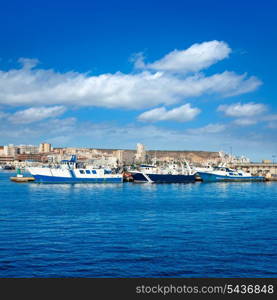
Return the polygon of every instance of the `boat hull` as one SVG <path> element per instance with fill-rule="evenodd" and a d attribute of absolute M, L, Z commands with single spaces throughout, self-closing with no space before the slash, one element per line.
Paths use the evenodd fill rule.
<path fill-rule="evenodd" d="M 133 172 L 132 171 L 132 176 L 135 182 L 143 182 L 162 183 L 186 183 L 195 182 L 195 176 L 193 175 L 182 175 L 162 174 L 149 174 L 138 172 L 137 173 Z"/>
<path fill-rule="evenodd" d="M 87 178 L 59 177 L 55 176 L 39 175 L 33 175 L 34 179 L 35 177 L 35 182 L 42 183 L 121 183 L 123 180 L 122 176 L 104 177 Z"/>
<path fill-rule="evenodd" d="M 203 181 L 204 182 L 222 182 L 231 181 L 236 182 L 236 181 L 240 182 L 245 181 L 264 181 L 265 179 L 264 177 L 260 176 L 231 176 L 219 175 L 210 173 L 202 172 L 198 172 L 197 175 L 198 173 L 200 177 Z"/>

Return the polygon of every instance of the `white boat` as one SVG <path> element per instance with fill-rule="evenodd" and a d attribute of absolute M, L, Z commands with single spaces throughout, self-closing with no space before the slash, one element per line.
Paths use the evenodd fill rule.
<path fill-rule="evenodd" d="M 123 175 L 114 173 L 112 170 L 104 168 L 80 167 L 78 166 L 76 157 L 77 156 L 73 155 L 70 160 L 63 160 L 59 166 L 55 167 L 30 167 L 27 169 L 32 175 L 35 179 L 35 182 L 44 183 L 119 183 L 123 181 Z"/>
<path fill-rule="evenodd" d="M 264 181 L 266 177 L 260 176 L 253 176 L 251 173 L 245 172 L 241 170 L 236 170 L 225 167 L 215 167 L 211 169 L 213 170 L 198 171 L 197 173 L 204 182 L 209 182 L 230 181 Z"/>

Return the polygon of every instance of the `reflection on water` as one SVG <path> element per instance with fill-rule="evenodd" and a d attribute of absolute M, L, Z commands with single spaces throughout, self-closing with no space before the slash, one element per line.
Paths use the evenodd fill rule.
<path fill-rule="evenodd" d="M 163 188 L 170 186 L 171 189 L 191 191 L 193 189 L 193 185 L 196 184 L 196 185 L 199 183 L 161 183 L 157 184 L 153 183 L 130 183 L 128 184 L 133 184 L 139 186 L 142 190 L 149 191 L 156 191 L 160 189 L 161 187 L 165 187 Z"/>
<path fill-rule="evenodd" d="M 130 183 L 138 187 L 139 189 L 147 191 L 155 191 L 157 190 L 157 186 L 156 184 L 148 183 Z"/>
<path fill-rule="evenodd" d="M 122 183 L 101 183 L 103 184 L 97 183 L 86 183 L 66 184 L 59 184 L 53 183 L 55 184 L 39 183 L 28 183 L 28 188 L 32 190 L 51 190 L 55 191 L 62 190 L 69 190 L 71 191 L 81 189 L 87 189 L 85 190 L 94 189 L 103 189 L 118 188 L 122 188 Z"/>
<path fill-rule="evenodd" d="M 251 186 L 261 185 L 262 188 L 263 183 L 261 182 L 207 182 L 205 183 L 201 183 L 201 188 L 202 186 L 205 191 L 205 192 L 210 194 L 213 197 L 217 197 L 219 200 L 220 198 L 225 199 L 230 198 L 230 197 L 234 192 L 235 191 L 239 196 L 246 197 L 245 192 L 251 190 Z"/>

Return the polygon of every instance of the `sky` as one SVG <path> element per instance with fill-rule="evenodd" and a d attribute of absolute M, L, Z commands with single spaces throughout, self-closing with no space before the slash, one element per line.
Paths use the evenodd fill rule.
<path fill-rule="evenodd" d="M 147 149 L 159 150 L 192 150 L 225 151 L 239 156 L 244 155 L 257 162 L 263 159 L 277 160 L 277 94 L 276 90 L 277 48 L 277 3 L 272 0 L 256 1 L 175 0 L 107 1 L 64 0 L 56 1 L 0 1 L 0 144 L 37 144 L 43 141 L 52 143 L 54 147 L 77 147 L 134 149 L 138 142 L 145 144 Z"/>

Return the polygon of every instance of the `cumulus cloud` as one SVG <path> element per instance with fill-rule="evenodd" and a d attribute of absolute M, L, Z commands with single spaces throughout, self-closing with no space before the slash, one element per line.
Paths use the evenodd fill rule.
<path fill-rule="evenodd" d="M 259 120 L 257 119 L 244 118 L 240 118 L 235 120 L 234 121 L 233 123 L 237 125 L 244 126 L 254 125 L 258 123 Z"/>
<path fill-rule="evenodd" d="M 212 134 L 219 133 L 225 130 L 226 129 L 226 125 L 217 123 L 213 124 L 209 124 L 205 126 L 198 128 L 191 129 L 187 130 L 188 133 L 193 134 Z"/>
<path fill-rule="evenodd" d="M 250 102 L 245 104 L 237 103 L 229 105 L 221 105 L 218 107 L 218 111 L 221 111 L 225 113 L 225 115 L 232 117 L 250 117 L 259 115 L 263 113 L 267 110 L 267 107 L 263 104 Z"/>
<path fill-rule="evenodd" d="M 225 42 L 215 40 L 213 41 L 193 44 L 192 46 L 185 50 L 175 50 L 166 55 L 162 58 L 152 63 L 148 64 L 143 63 L 143 57 L 140 52 L 136 61 L 135 66 L 139 68 L 146 68 L 148 69 L 165 71 L 186 73 L 189 72 L 196 72 L 206 68 L 219 61 L 228 57 L 231 52 L 231 50 Z"/>
<path fill-rule="evenodd" d="M 112 74 L 108 73 L 94 76 L 87 73 L 71 72 L 60 73 L 50 69 L 43 69 L 36 67 L 38 60 L 32 59 L 20 58 L 23 67 L 19 69 L 12 69 L 8 71 L 0 71 L 0 105 L 27 106 L 36 106 L 53 105 L 76 106 L 94 106 L 110 108 L 116 108 L 139 109 L 148 108 L 159 105 L 171 105 L 182 101 L 191 97 L 197 97 L 206 94 L 215 94 L 225 97 L 242 94 L 253 91 L 261 85 L 261 81 L 257 78 L 253 76 L 249 77 L 245 74 L 238 74 L 227 71 L 209 76 L 199 73 L 186 76 L 181 76 L 168 72 L 148 70 L 143 70 L 139 72 L 126 74 L 119 72 Z M 192 46 L 193 51 L 188 49 L 189 53 L 196 53 L 196 50 L 205 49 L 214 49 L 216 55 L 208 59 L 205 54 L 197 56 L 199 60 L 198 67 L 190 68 L 192 70 L 197 70 L 207 66 L 224 55 L 219 53 L 221 49 L 225 49 L 225 56 L 228 52 L 226 43 L 213 41 Z M 142 64 L 142 57 L 139 63 Z"/>
<path fill-rule="evenodd" d="M 254 125 L 260 122 L 265 122 L 269 123 L 266 125 L 270 128 L 272 124 L 274 124 L 275 121 L 277 121 L 277 116 L 276 114 L 272 114 L 264 115 L 259 114 L 249 118 L 245 117 L 243 118 L 239 118 L 234 120 L 233 123 L 237 125 L 244 126 Z"/>
<path fill-rule="evenodd" d="M 70 72 L 61 74 L 50 70 L 37 69 L 31 70 L 20 69 L 6 72 L 0 71 L 0 104 L 13 105 L 43 105 L 46 103 L 53 105 L 96 106 L 111 108 L 145 108 L 161 104 L 170 105 L 178 102 L 189 97 L 196 97 L 205 94 L 220 94 L 224 96 L 235 95 L 249 92 L 256 89 L 260 85 L 260 81 L 254 77 L 247 78 L 246 75 L 238 75 L 232 72 L 225 72 L 207 77 L 201 74 L 190 76 L 186 78 L 181 78 L 171 75 L 158 72 L 153 74 L 147 71 L 142 72 L 138 74 L 124 74 L 119 72 L 114 74 L 105 74 L 97 76 L 88 76 L 84 74 L 74 72 Z"/>
<path fill-rule="evenodd" d="M 62 106 L 55 106 L 53 107 L 33 107 L 23 110 L 18 111 L 8 117 L 8 120 L 16 124 L 26 124 L 35 122 L 40 121 L 44 119 L 56 117 L 64 113 L 66 109 Z"/>
<path fill-rule="evenodd" d="M 134 63 L 134 67 L 137 69 L 141 69 L 145 68 L 145 64 L 144 61 L 145 57 L 143 53 L 144 52 L 140 52 L 133 54 L 130 58 L 130 62 Z"/>
<path fill-rule="evenodd" d="M 234 121 L 233 123 L 237 125 L 244 126 L 255 125 L 258 121 L 257 119 L 243 118 L 239 118 L 235 120 Z"/>
<path fill-rule="evenodd" d="M 38 65 L 39 64 L 39 60 L 38 59 L 30 58 L 24 58 L 22 57 L 18 59 L 18 61 L 22 66 L 25 69 L 31 69 Z"/>
<path fill-rule="evenodd" d="M 185 122 L 189 121 L 193 119 L 200 113 L 200 109 L 191 107 L 189 103 L 170 110 L 166 110 L 166 108 L 162 107 L 150 110 L 145 112 L 140 115 L 139 114 L 138 120 L 143 121 L 151 122 L 162 121 L 170 121 Z"/>

